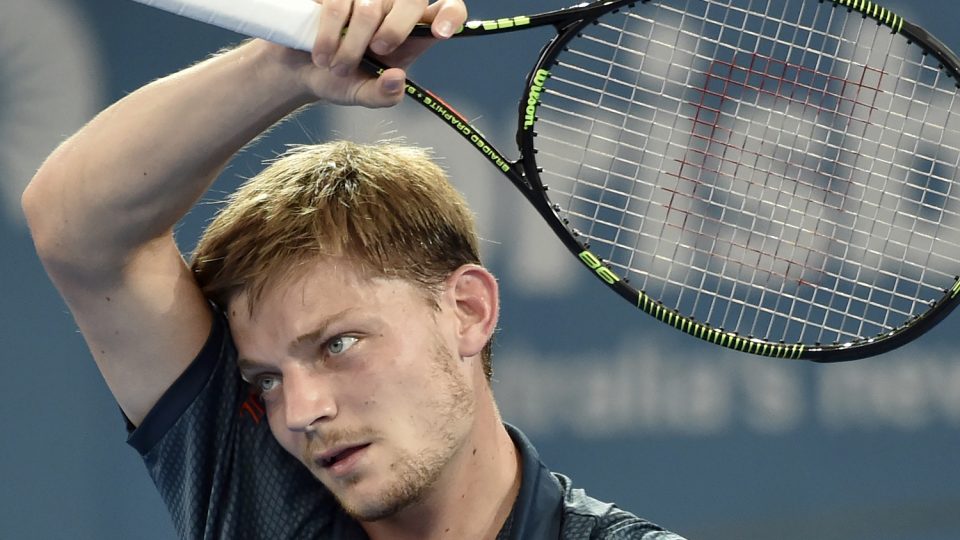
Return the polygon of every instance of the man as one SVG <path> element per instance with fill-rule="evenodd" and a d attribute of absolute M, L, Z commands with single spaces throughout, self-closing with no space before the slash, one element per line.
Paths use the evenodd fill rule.
<path fill-rule="evenodd" d="M 472 220 L 464 204 L 423 151 L 396 145 L 362 146 L 344 142 L 300 148 L 284 156 L 239 191 L 206 231 L 188 268 L 173 241 L 172 228 L 240 148 L 277 121 L 312 101 L 378 107 L 401 101 L 405 71 L 394 67 L 373 78 L 355 69 L 368 47 L 392 65 L 407 66 L 426 46 L 405 39 L 416 21 L 431 22 L 436 38 L 447 38 L 467 17 L 461 0 L 441 0 L 429 6 L 418 0 L 326 0 L 313 57 L 256 40 L 142 88 L 107 109 L 52 154 L 24 193 L 23 203 L 41 259 L 71 309 L 101 371 L 130 423 L 132 444 L 142 454 L 183 538 L 491 539 L 496 538 L 677 538 L 653 525 L 571 488 L 568 479 L 548 472 L 522 433 L 502 423 L 490 387 L 490 342 L 498 316 L 497 282 L 480 264 Z"/>

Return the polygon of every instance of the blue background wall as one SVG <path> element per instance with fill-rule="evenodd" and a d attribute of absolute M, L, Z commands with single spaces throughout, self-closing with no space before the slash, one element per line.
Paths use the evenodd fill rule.
<path fill-rule="evenodd" d="M 496 361 L 496 389 L 506 418 L 528 431 L 551 466 L 570 475 L 595 496 L 615 502 L 694 539 L 799 538 L 884 540 L 960 538 L 960 365 L 953 340 L 960 326 L 957 314 L 919 342 L 879 358 L 841 365 L 822 366 L 748 357 L 709 347 L 647 318 L 608 293 L 553 241 L 548 231 L 473 151 L 410 105 L 388 112 L 345 111 L 320 107 L 303 114 L 248 151 L 223 176 L 208 199 L 217 200 L 287 144 L 339 136 L 366 139 L 400 135 L 435 148 L 478 214 L 488 261 L 501 278 L 504 309 Z M 125 445 L 121 419 L 69 316 L 35 258 L 18 206 L 19 193 L 44 156 L 99 109 L 143 84 L 237 40 L 236 36 L 121 0 L 0 0 L 0 299 L 0 538 L 172 539 L 172 525 L 135 452 Z M 540 44 L 521 35 L 435 47 L 414 71 L 414 77 L 446 97 L 509 150 L 521 77 Z M 960 38 L 947 1 L 886 2 L 960 51 Z M 472 3 L 472 17 L 485 18 L 561 6 L 554 0 L 516 3 L 490 0 Z M 190 249 L 212 205 L 207 205 L 187 218 L 178 233 L 185 251 Z"/>

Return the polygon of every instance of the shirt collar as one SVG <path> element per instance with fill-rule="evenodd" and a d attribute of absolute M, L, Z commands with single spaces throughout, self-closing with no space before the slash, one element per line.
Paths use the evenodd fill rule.
<path fill-rule="evenodd" d="M 559 538 L 562 514 L 562 489 L 558 481 L 542 462 L 537 451 L 523 433 L 513 426 L 505 423 L 506 428 L 521 456 L 521 485 L 508 522 L 512 521 L 512 526 L 507 539 L 512 540 L 526 540 L 555 539 Z"/>

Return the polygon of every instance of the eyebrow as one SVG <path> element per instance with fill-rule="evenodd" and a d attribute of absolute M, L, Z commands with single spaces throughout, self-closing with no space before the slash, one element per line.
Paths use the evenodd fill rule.
<path fill-rule="evenodd" d="M 288 351 L 293 351 L 298 348 L 302 347 L 306 344 L 313 344 L 323 339 L 333 323 L 343 318 L 355 309 L 348 308 L 323 320 L 312 330 L 298 336 L 288 345 Z M 256 371 L 270 369 L 273 367 L 265 363 L 247 358 L 239 357 L 236 363 L 241 372 L 246 371 Z"/>
<path fill-rule="evenodd" d="M 269 368 L 267 365 L 250 359 L 239 357 L 236 362 L 238 368 L 241 373 L 241 378 L 246 379 L 244 373 L 252 371 L 255 372 L 265 370 Z"/>
<path fill-rule="evenodd" d="M 315 329 L 299 336 L 292 341 L 288 347 L 288 350 L 292 351 L 306 344 L 311 344 L 320 341 L 328 331 L 329 326 L 333 322 L 333 318 L 320 322 L 320 325 Z"/>

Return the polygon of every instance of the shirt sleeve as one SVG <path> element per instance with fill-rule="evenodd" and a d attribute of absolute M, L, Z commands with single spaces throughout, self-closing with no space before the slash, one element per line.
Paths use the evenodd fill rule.
<path fill-rule="evenodd" d="M 565 508 L 561 539 L 566 540 L 580 540 L 584 539 L 599 540 L 685 540 L 681 537 L 668 531 L 657 525 L 619 508 L 613 504 L 599 501 L 589 496 L 581 489 L 573 488 L 570 479 L 563 475 L 553 473 L 563 487 Z"/>
<path fill-rule="evenodd" d="M 236 353 L 225 318 L 217 311 L 209 338 L 195 360 L 162 397 L 140 425 L 130 433 L 128 443 L 140 453 L 152 478 L 169 510 L 180 538 L 277 538 L 329 538 L 338 506 L 331 495 L 299 462 L 282 449 L 271 434 L 262 404 L 240 377 L 236 364 Z"/>

